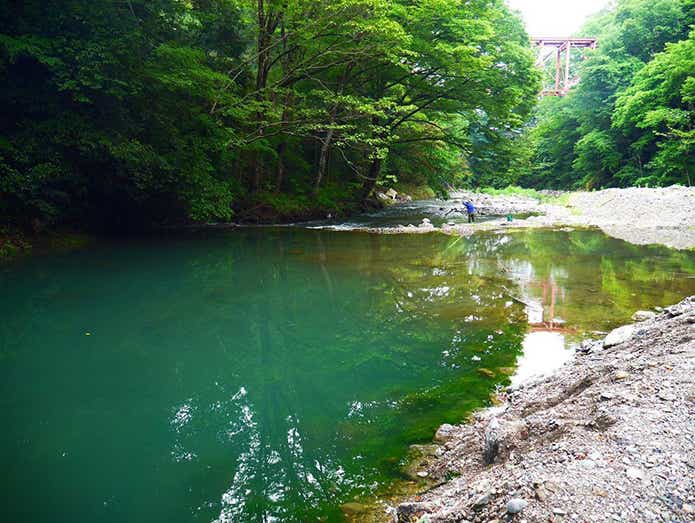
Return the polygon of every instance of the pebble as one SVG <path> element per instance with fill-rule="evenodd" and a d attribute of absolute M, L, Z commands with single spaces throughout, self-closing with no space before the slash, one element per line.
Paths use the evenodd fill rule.
<path fill-rule="evenodd" d="M 435 434 L 434 439 L 440 442 L 445 442 L 449 440 L 453 437 L 455 431 L 455 427 L 450 424 L 442 424 L 438 429 Z"/>
<path fill-rule="evenodd" d="M 643 480 L 646 476 L 646 475 L 644 471 L 638 468 L 634 467 L 628 467 L 626 471 L 626 475 L 630 478 L 633 479 L 638 479 Z"/>
<path fill-rule="evenodd" d="M 507 512 L 511 514 L 515 514 L 520 512 L 528 505 L 527 501 L 521 498 L 513 498 L 508 501 L 506 506 Z"/>
<path fill-rule="evenodd" d="M 650 320 L 656 318 L 656 313 L 652 311 L 645 311 L 641 310 L 635 312 L 632 316 L 633 321 L 641 322 Z"/>
<path fill-rule="evenodd" d="M 660 391 L 656 394 L 661 400 L 668 401 L 673 401 L 677 398 L 676 397 L 675 395 L 666 391 Z"/>
<path fill-rule="evenodd" d="M 474 501 L 473 506 L 475 508 L 480 508 L 486 505 L 490 500 L 490 495 L 488 494 L 484 494 L 479 497 Z"/>

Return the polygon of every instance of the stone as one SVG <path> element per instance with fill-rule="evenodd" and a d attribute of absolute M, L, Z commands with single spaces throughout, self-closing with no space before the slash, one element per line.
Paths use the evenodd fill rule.
<path fill-rule="evenodd" d="M 515 514 L 519 513 L 528 505 L 527 501 L 521 498 L 513 498 L 508 501 L 506 506 L 507 512 L 511 514 Z"/>
<path fill-rule="evenodd" d="M 494 417 L 487 425 L 484 436 L 484 443 L 483 456 L 485 464 L 489 465 L 493 463 L 499 451 L 499 438 L 500 426 L 499 421 Z"/>
<path fill-rule="evenodd" d="M 393 188 L 391 188 L 387 190 L 385 194 L 391 199 L 395 200 L 397 198 L 398 194 Z"/>
<path fill-rule="evenodd" d="M 478 510 L 487 505 L 490 500 L 490 495 L 488 494 L 484 494 L 480 496 L 473 502 L 473 508 L 477 510 Z"/>
<path fill-rule="evenodd" d="M 634 325 L 626 325 L 613 330 L 609 333 L 604 340 L 603 347 L 606 348 L 618 345 L 623 343 L 631 339 L 634 334 L 635 329 Z"/>
<path fill-rule="evenodd" d="M 432 503 L 424 502 L 406 502 L 398 505 L 397 510 L 397 514 L 399 518 L 404 517 L 408 517 L 427 512 L 432 512 L 435 507 Z"/>
<path fill-rule="evenodd" d="M 542 487 L 538 487 L 535 491 L 535 496 L 537 500 L 541 501 L 541 502 L 546 500 L 548 495 L 546 490 Z"/>
<path fill-rule="evenodd" d="M 620 371 L 616 371 L 613 375 L 613 378 L 616 380 L 621 380 L 625 379 L 629 377 L 629 375 L 627 372 L 619 370 Z"/>
<path fill-rule="evenodd" d="M 340 508 L 343 513 L 347 515 L 352 515 L 364 513 L 368 510 L 367 506 L 360 503 L 354 502 L 349 502 L 341 505 Z"/>
<path fill-rule="evenodd" d="M 675 395 L 669 392 L 664 390 L 660 390 L 657 394 L 658 398 L 664 401 L 673 401 L 677 398 L 676 397 Z"/>
<path fill-rule="evenodd" d="M 386 201 L 390 199 L 385 193 L 381 192 L 377 192 L 376 196 L 377 198 L 378 199 L 382 201 Z"/>
<path fill-rule="evenodd" d="M 482 375 L 489 378 L 495 378 L 495 374 L 492 370 L 485 368 L 479 368 L 478 367 L 477 372 Z"/>
<path fill-rule="evenodd" d="M 417 476 L 421 478 L 425 478 L 429 475 L 428 472 L 424 471 L 418 471 L 417 474 Z"/>
<path fill-rule="evenodd" d="M 440 442 L 446 442 L 452 438 L 455 431 L 455 426 L 448 424 L 442 424 L 438 429 L 435 434 L 434 439 Z"/>
<path fill-rule="evenodd" d="M 654 319 L 656 317 L 656 313 L 652 311 L 646 311 L 640 310 L 635 312 L 632 316 L 632 320 L 638 322 L 642 322 Z"/>
<path fill-rule="evenodd" d="M 645 472 L 642 470 L 636 467 L 628 467 L 626 471 L 626 474 L 629 478 L 643 480 L 646 476 Z"/>
<path fill-rule="evenodd" d="M 679 303 L 671 306 L 665 309 L 665 312 L 671 317 L 679 316 L 690 310 L 693 306 L 693 302 L 695 302 L 695 297 L 690 297 L 685 299 Z"/>
<path fill-rule="evenodd" d="M 568 513 L 564 509 L 560 508 L 553 508 L 552 511 L 554 515 L 563 516 L 567 515 Z"/>

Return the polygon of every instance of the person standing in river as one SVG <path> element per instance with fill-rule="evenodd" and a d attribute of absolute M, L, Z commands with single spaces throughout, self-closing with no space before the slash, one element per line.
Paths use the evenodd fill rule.
<path fill-rule="evenodd" d="M 469 223 L 474 223 L 475 221 L 476 209 L 474 205 L 469 201 L 465 201 L 464 204 Z M 447 216 L 453 212 L 457 212 L 462 213 L 463 209 L 453 208 L 447 212 L 444 216 Z M 440 210 L 444 210 L 441 207 Z"/>
<path fill-rule="evenodd" d="M 475 222 L 476 210 L 475 206 L 469 201 L 465 201 L 464 203 L 469 223 L 473 223 Z"/>

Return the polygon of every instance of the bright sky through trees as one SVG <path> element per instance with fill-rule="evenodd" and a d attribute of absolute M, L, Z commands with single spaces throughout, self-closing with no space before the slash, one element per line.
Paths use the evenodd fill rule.
<path fill-rule="evenodd" d="M 597 12 L 609 4 L 611 0 L 507 0 L 507 4 L 513 9 L 518 10 L 522 13 L 529 34 L 533 36 L 564 36 L 572 34 L 580 28 L 588 16 Z"/>

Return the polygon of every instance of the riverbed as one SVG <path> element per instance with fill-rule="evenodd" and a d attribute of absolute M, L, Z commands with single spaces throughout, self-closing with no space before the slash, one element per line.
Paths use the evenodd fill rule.
<path fill-rule="evenodd" d="M 401 475 L 400 465 L 410 444 L 429 440 L 440 423 L 455 423 L 485 404 L 497 387 L 550 369 L 565 360 L 584 333 L 608 330 L 628 320 L 634 310 L 672 303 L 695 291 L 693 252 L 629 244 L 594 230 L 530 230 L 505 233 L 480 233 L 467 238 L 439 234 L 399 235 L 286 227 L 213 231 L 102 242 L 76 252 L 39 255 L 0 266 L 2 292 L 0 339 L 1 411 L 6 426 L 0 436 L 6 500 L 1 510 L 3 520 L 96 521 L 340 521 L 343 503 L 367 497 Z"/>

